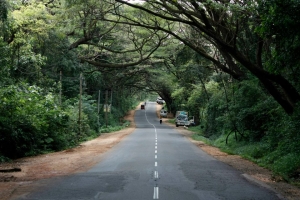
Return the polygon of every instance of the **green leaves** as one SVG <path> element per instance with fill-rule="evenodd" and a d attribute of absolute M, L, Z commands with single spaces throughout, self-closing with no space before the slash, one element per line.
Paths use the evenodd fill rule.
<path fill-rule="evenodd" d="M 20 32 L 18 32 L 18 36 L 17 38 L 21 41 L 26 42 L 30 41 L 34 39 L 39 39 L 35 37 L 48 37 L 49 30 L 53 28 L 55 24 L 53 20 L 54 20 L 54 16 L 49 13 L 46 8 L 44 4 L 40 3 L 35 3 L 37 4 L 30 4 L 26 6 L 22 6 L 19 10 L 15 10 L 11 13 L 14 21 L 14 25 L 15 29 L 20 30 Z"/>
<path fill-rule="evenodd" d="M 0 131 L 2 134 L 0 141 L 0 152 L 8 157 L 18 157 L 26 155 L 40 153 L 41 150 L 51 150 L 53 147 L 53 140 L 54 142 L 53 132 L 60 132 L 65 128 L 59 124 L 63 121 L 64 114 L 56 104 L 54 96 L 50 93 L 46 93 L 40 88 L 36 86 L 30 86 L 24 83 L 10 86 L 0 89 L 0 116 L 1 114 L 0 123 Z"/>
<path fill-rule="evenodd" d="M 268 54 L 264 54 L 265 61 L 267 69 L 272 72 L 276 74 L 281 74 L 285 76 L 290 80 L 297 84 L 297 87 L 299 87 L 298 78 L 296 81 L 296 73 L 298 74 L 299 63 L 300 59 L 299 53 L 300 47 L 300 32 L 298 27 L 300 23 L 298 15 L 300 7 L 300 2 L 296 0 L 271 0 L 269 1 L 264 1 L 259 4 L 258 10 L 260 14 L 261 18 L 261 23 L 257 26 L 256 31 L 261 37 L 267 40 L 270 45 L 266 45 L 269 49 Z"/>
<path fill-rule="evenodd" d="M 2 0 L 0 2 L 0 19 L 2 22 L 7 19 L 8 12 L 7 5 L 6 1 Z"/>

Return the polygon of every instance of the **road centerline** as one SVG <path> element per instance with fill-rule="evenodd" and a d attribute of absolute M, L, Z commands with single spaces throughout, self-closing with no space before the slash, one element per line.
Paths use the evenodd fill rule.
<path fill-rule="evenodd" d="M 158 187 L 154 187 L 154 190 L 153 199 L 159 199 L 159 188 Z"/>

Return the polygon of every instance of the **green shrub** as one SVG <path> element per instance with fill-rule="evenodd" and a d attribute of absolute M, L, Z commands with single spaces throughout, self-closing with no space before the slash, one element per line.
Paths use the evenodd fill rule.
<path fill-rule="evenodd" d="M 234 151 L 234 153 L 240 155 L 249 159 L 253 161 L 255 161 L 258 159 L 263 157 L 269 153 L 269 149 L 270 149 L 268 144 L 266 143 L 260 142 L 256 142 L 258 143 L 244 143 L 240 144 L 240 146 L 235 148 Z"/>
<path fill-rule="evenodd" d="M 68 131 L 70 128 L 68 125 L 69 117 L 67 113 L 62 111 L 56 103 L 56 98 L 53 94 L 44 91 L 40 88 L 36 86 L 30 86 L 24 83 L 18 85 L 14 85 L 3 88 L 0 89 L 0 130 L 1 134 L 0 143 L 0 151 L 2 155 L 11 158 L 16 158 L 30 155 L 34 155 L 50 151 L 62 149 L 70 145 L 69 140 L 71 138 Z"/>
<path fill-rule="evenodd" d="M 121 125 L 117 126 L 113 126 L 101 127 L 101 133 L 108 133 L 118 131 L 129 126 L 130 124 L 130 122 L 128 121 L 126 121 L 120 126 Z"/>
<path fill-rule="evenodd" d="M 10 161 L 10 159 L 4 156 L 0 155 L 0 163 L 6 162 Z"/>
<path fill-rule="evenodd" d="M 285 180 L 289 180 L 294 178 L 298 178 L 300 177 L 299 173 L 300 165 L 300 160 L 299 153 L 293 152 L 295 153 L 290 153 L 286 155 L 280 157 L 276 159 L 276 160 L 273 164 L 272 170 L 277 174 L 278 174 L 284 178 Z"/>
<path fill-rule="evenodd" d="M 205 137 L 200 134 L 194 134 L 193 133 L 192 138 L 197 141 L 201 141 L 207 144 L 212 144 L 211 140 L 209 140 L 209 139 Z"/>

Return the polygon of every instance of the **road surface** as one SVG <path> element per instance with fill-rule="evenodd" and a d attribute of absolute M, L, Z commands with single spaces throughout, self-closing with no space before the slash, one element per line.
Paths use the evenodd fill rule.
<path fill-rule="evenodd" d="M 135 116 L 136 130 L 117 145 L 106 153 L 102 161 L 86 172 L 41 181 L 42 186 L 28 194 L 17 199 L 24 200 L 92 200 L 96 199 L 107 200 L 148 200 L 152 199 L 173 200 L 212 200 L 216 199 L 243 200 L 259 200 L 273 200 L 280 199 L 274 192 L 254 182 L 249 181 L 240 172 L 208 155 L 189 141 L 174 129 L 164 124 L 160 124 L 156 114 L 156 103 L 147 101 L 146 110 L 136 110 Z"/>

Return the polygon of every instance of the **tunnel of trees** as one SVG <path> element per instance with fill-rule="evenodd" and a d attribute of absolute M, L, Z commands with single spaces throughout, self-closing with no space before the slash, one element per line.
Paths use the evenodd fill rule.
<path fill-rule="evenodd" d="M 295 181 L 299 179 L 300 159 L 300 112 L 299 108 L 300 94 L 300 84 L 298 71 L 300 64 L 300 20 L 299 16 L 300 4 L 299 0 L 187 0 L 149 0 L 145 1 L 107 0 L 36 0 L 18 1 L 0 0 L 0 161 L 65 149 L 76 145 L 85 140 L 99 136 L 103 132 L 117 130 L 130 123 L 122 120 L 123 116 L 140 102 L 160 95 L 165 101 L 168 112 L 173 114 L 178 110 L 187 110 L 195 119 L 199 136 L 207 138 L 225 149 L 234 149 L 233 153 L 245 154 L 248 158 L 272 170 L 286 179 Z M 108 104 L 110 112 L 104 109 Z"/>

